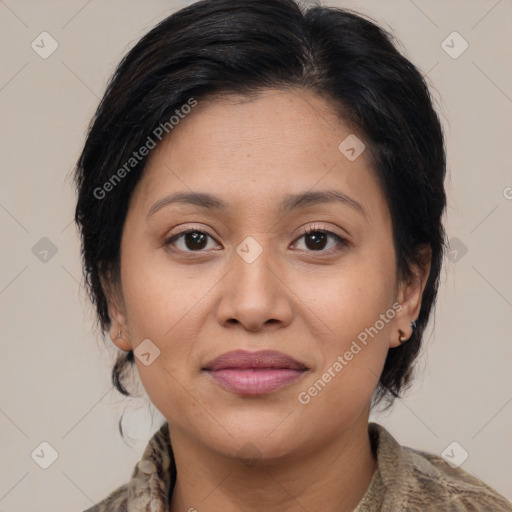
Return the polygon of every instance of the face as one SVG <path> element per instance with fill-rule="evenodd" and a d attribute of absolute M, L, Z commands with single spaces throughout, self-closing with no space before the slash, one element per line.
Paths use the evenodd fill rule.
<path fill-rule="evenodd" d="M 256 446 L 261 457 L 283 457 L 312 450 L 359 423 L 366 428 L 369 404 L 389 349 L 398 345 L 398 328 L 410 335 L 409 322 L 417 317 L 422 289 L 397 283 L 391 219 L 386 200 L 364 152 L 358 157 L 337 147 L 352 133 L 325 100 L 307 91 L 267 91 L 252 99 L 234 97 L 200 103 L 151 154 L 144 173 L 131 198 L 121 243 L 121 285 L 117 298 L 111 302 L 112 339 L 122 350 L 135 349 L 137 369 L 151 401 L 168 420 L 171 430 L 217 452 L 235 456 L 248 442 Z M 170 195 L 192 193 L 212 195 L 207 201 L 170 201 Z M 245 351 L 222 359 L 215 359 L 231 351 Z M 252 357 L 256 351 L 275 351 Z M 123 330 L 123 339 L 117 339 L 118 330 Z"/>

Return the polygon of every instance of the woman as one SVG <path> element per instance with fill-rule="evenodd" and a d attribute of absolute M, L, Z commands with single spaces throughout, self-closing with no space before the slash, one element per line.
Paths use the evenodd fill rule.
<path fill-rule="evenodd" d="M 512 510 L 512 504 L 481 481 L 435 455 L 400 446 L 382 426 L 368 422 L 371 407 L 392 402 L 407 385 L 437 293 L 445 239 L 442 218 L 446 202 L 444 184 L 446 163 L 442 130 L 425 83 L 417 69 L 396 50 L 390 35 L 367 19 L 346 10 L 317 7 L 302 11 L 292 0 L 209 0 L 198 2 L 168 17 L 141 39 L 118 66 L 93 121 L 76 171 L 78 194 L 76 220 L 81 232 L 85 277 L 103 329 L 121 351 L 112 378 L 119 392 L 129 394 L 122 381 L 134 363 L 150 400 L 167 420 L 149 443 L 129 482 L 88 511 L 229 511 L 234 510 L 411 511 Z"/>

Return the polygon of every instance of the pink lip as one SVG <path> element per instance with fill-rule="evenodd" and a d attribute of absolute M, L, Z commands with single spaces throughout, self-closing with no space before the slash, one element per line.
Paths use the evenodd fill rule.
<path fill-rule="evenodd" d="M 239 350 L 224 354 L 207 363 L 203 369 L 209 373 L 220 385 L 233 392 L 240 394 L 255 395 L 269 393 L 278 389 L 301 376 L 309 368 L 284 353 L 269 350 L 254 352 Z"/>

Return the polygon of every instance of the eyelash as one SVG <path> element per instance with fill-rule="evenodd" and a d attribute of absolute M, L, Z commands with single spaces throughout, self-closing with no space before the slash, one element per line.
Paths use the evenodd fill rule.
<path fill-rule="evenodd" d="M 324 249 L 316 251 L 312 250 L 308 250 L 307 252 L 329 254 L 340 251 L 348 245 L 348 241 L 339 235 L 330 231 L 317 226 L 309 226 L 308 228 L 304 229 L 300 235 L 296 240 L 297 240 L 312 233 L 320 233 L 325 234 L 333 238 L 337 241 L 338 248 L 324 250 Z M 165 242 L 165 246 L 173 245 L 174 242 L 185 235 L 191 233 L 199 233 L 204 234 L 213 239 L 213 237 L 203 230 L 198 228 L 188 228 L 169 237 Z M 179 252 L 192 253 L 202 253 L 206 251 L 202 250 L 194 251 L 177 249 Z"/>

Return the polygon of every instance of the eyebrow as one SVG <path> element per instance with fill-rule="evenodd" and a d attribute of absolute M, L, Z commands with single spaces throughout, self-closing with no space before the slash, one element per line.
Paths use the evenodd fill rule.
<path fill-rule="evenodd" d="M 283 199 L 279 205 L 278 212 L 283 215 L 299 209 L 319 204 L 330 203 L 340 203 L 349 207 L 366 217 L 367 213 L 363 206 L 355 200 L 338 190 L 331 189 L 316 191 L 309 191 L 297 194 L 285 194 Z M 147 214 L 147 218 L 166 206 L 177 203 L 194 205 L 203 208 L 224 211 L 228 209 L 229 205 L 221 199 L 208 193 L 196 192 L 177 192 L 164 197 L 152 205 Z"/>

